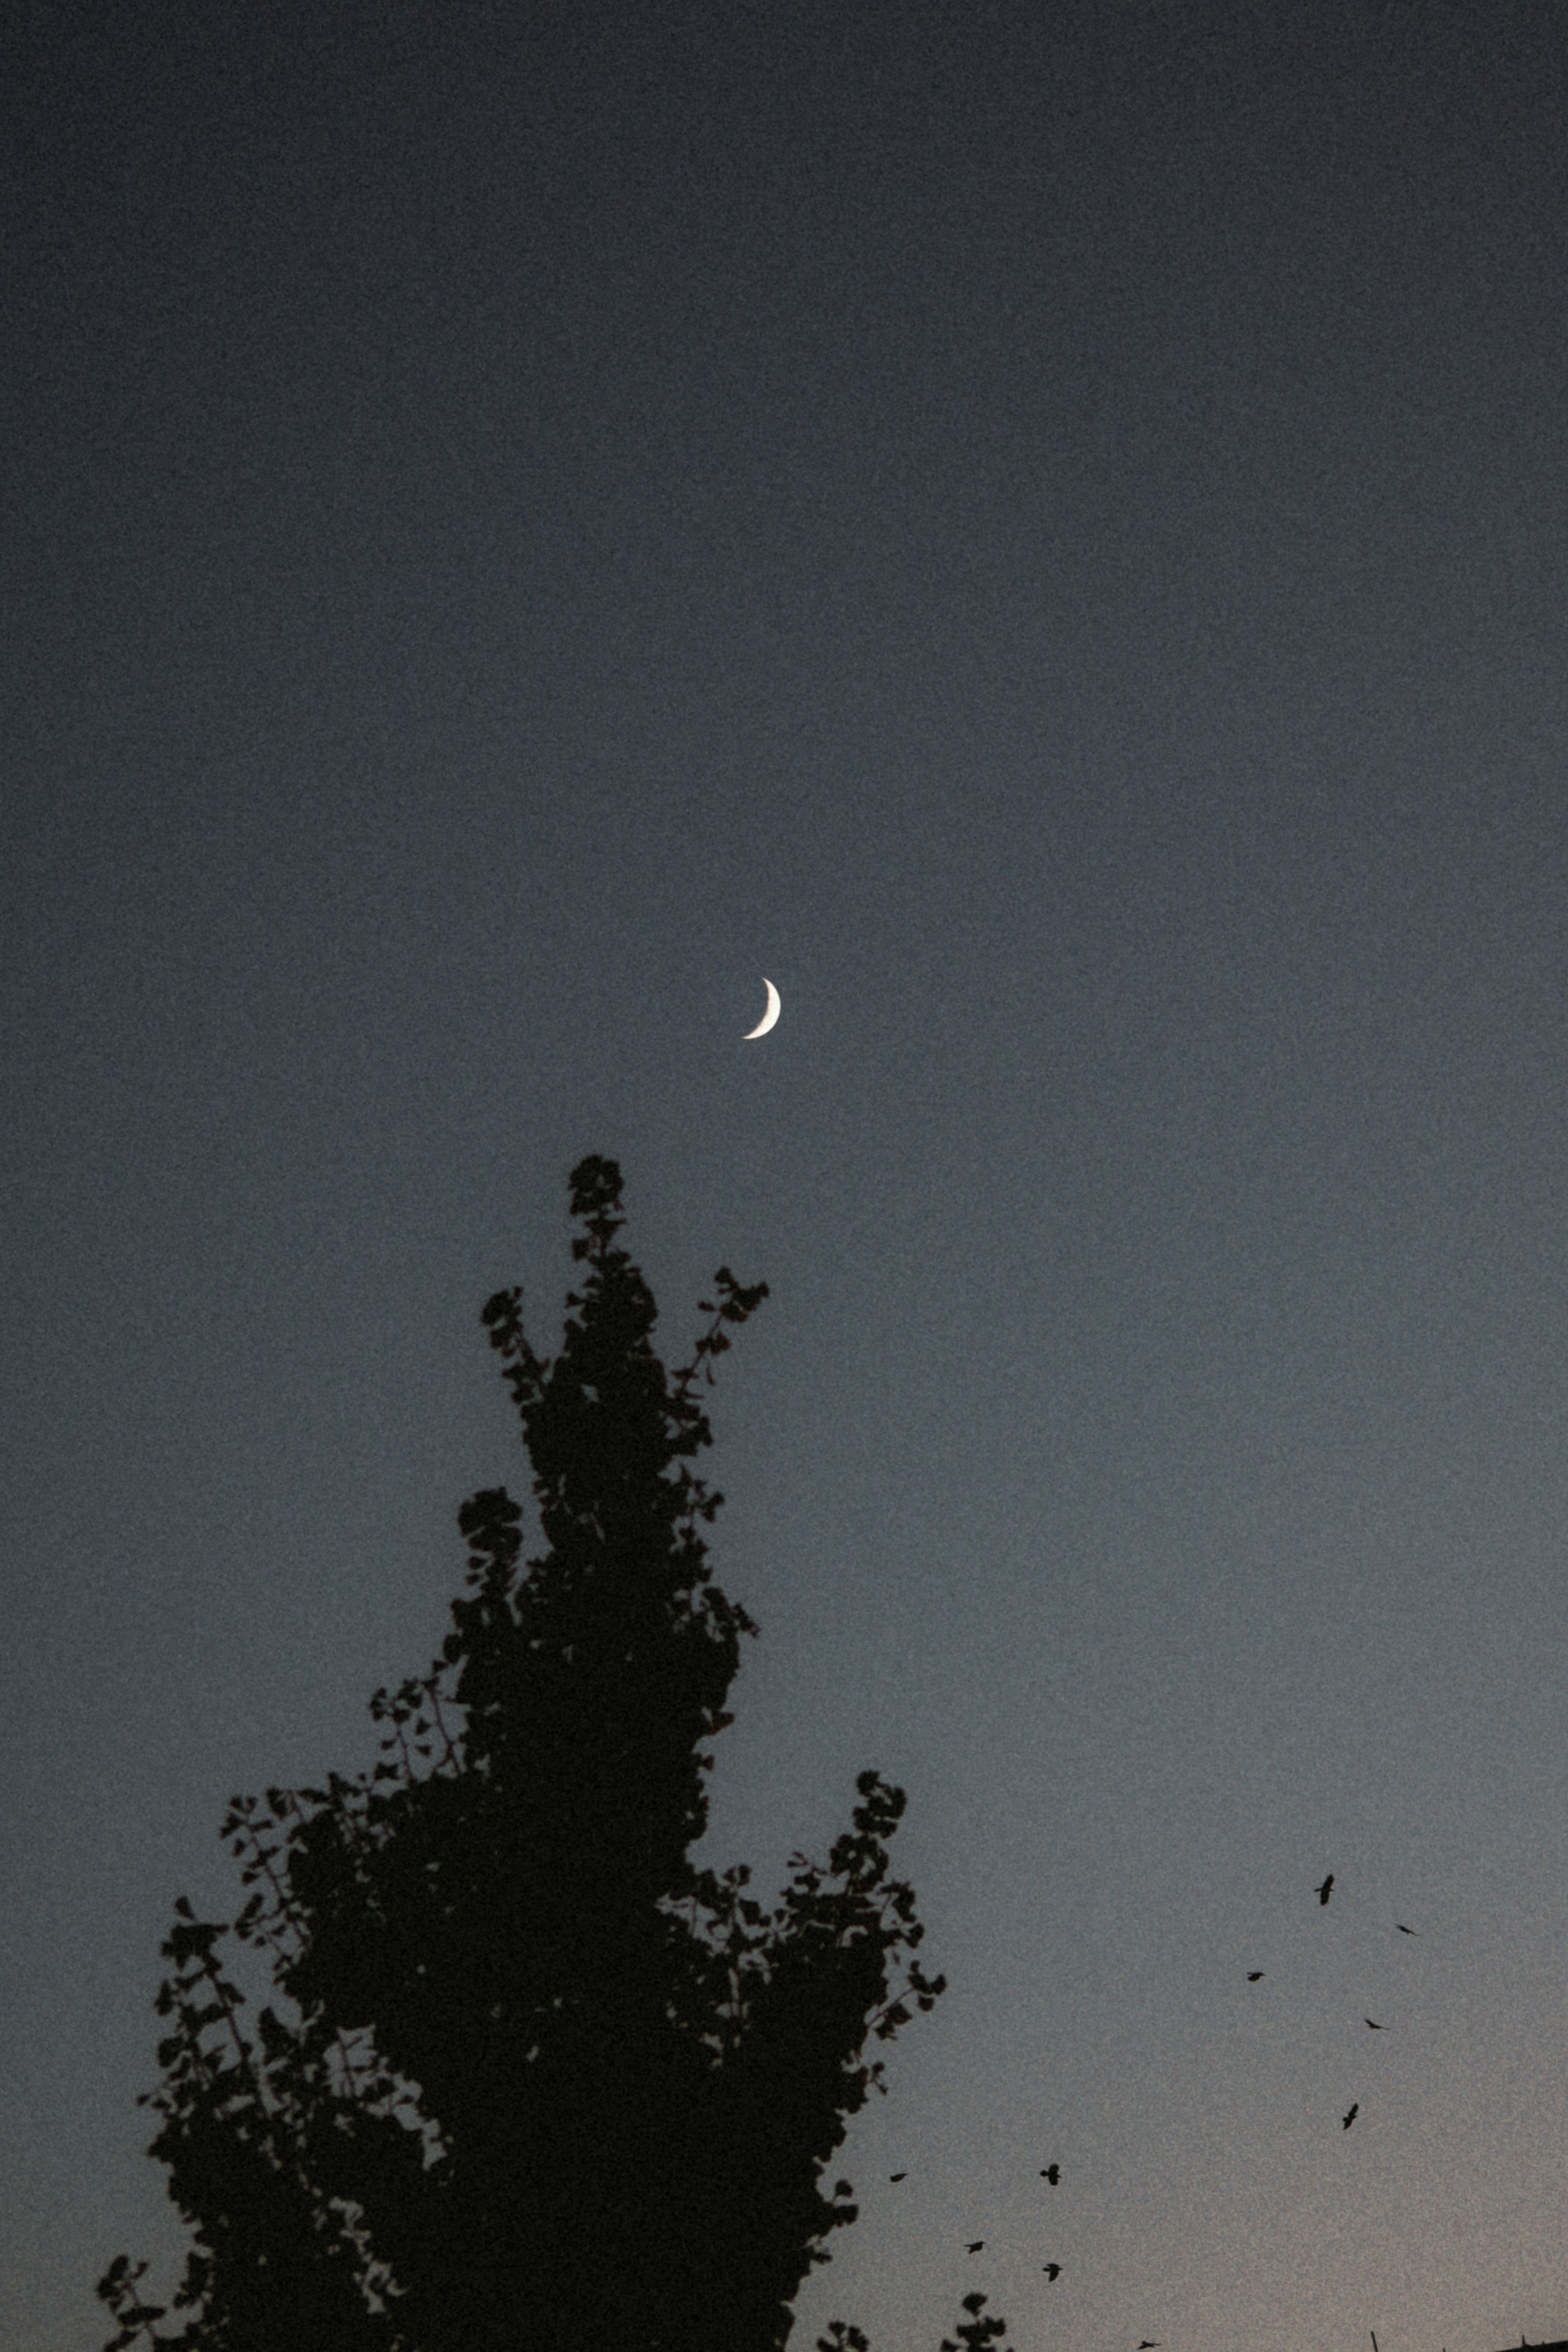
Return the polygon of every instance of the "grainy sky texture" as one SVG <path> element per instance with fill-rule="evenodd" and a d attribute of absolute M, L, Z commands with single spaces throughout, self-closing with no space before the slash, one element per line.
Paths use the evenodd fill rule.
<path fill-rule="evenodd" d="M 230 1919 L 243 1897 L 216 1830 L 229 1797 L 371 1765 L 370 1693 L 429 1669 L 462 1585 L 461 1500 L 529 1471 L 479 1307 L 514 1280 L 547 1352 L 568 1281 L 566 1171 L 588 1151 L 616 1157 L 668 1360 L 684 1359 L 715 1266 L 772 1287 L 714 1392 L 715 1574 L 753 1615 L 700 1861 L 748 1861 L 770 1902 L 797 1846 L 825 1858 L 870 1766 L 909 1792 L 893 1852 L 950 1991 L 885 2049 L 889 2075 L 834 2161 L 862 2209 L 798 2300 L 798 2352 L 842 2315 L 885 2352 L 931 2352 L 978 2288 L 1018 2351 L 1470 2351 L 1568 2335 L 1568 1562 L 1563 1221 L 1568 1031 L 1568 45 L 1548 5 L 577 0 L 22 2 L 6 62 L 4 273 L 4 1807 L 0 1818 L 0 2339 L 7 2352 L 95 2352 L 112 2330 L 92 2282 L 124 2250 L 166 2302 L 187 2241 L 146 2147 L 172 1899 Z"/>

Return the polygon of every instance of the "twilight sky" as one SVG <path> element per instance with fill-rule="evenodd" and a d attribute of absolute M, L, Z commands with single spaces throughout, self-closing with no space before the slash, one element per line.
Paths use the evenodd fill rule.
<path fill-rule="evenodd" d="M 371 1692 L 429 1670 L 463 1582 L 462 1499 L 530 1476 L 480 1306 L 521 1280 L 531 1336 L 552 1353 L 569 1276 L 566 1171 L 590 1150 L 615 1156 L 672 1362 L 717 1265 L 771 1286 L 714 1392 L 715 1575 L 752 1616 L 700 1862 L 749 1861 L 769 1903 L 796 1846 L 825 1857 L 871 1766 L 909 1793 L 893 1853 L 950 1990 L 903 2032 L 837 2160 L 862 2210 L 800 2294 L 794 2352 L 842 2315 L 885 2352 L 933 2352 L 978 2287 L 1018 2352 L 1472 2352 L 1568 2335 L 1568 1568 L 1563 1207 L 1568 787 L 1568 48 L 1545 2 L 1155 0 L 380 0 L 374 10 L 242 0 L 32 0 L 10 37 L 4 158 L 4 1620 L 10 1672 L 0 1784 L 0 2343 L 6 2352 L 96 2352 L 113 2330 L 92 2284 L 122 2250 L 167 2303 L 188 2241 L 146 2148 L 172 1900 L 232 1919 L 243 1894 L 216 1830 L 229 1797 L 372 1765 Z"/>

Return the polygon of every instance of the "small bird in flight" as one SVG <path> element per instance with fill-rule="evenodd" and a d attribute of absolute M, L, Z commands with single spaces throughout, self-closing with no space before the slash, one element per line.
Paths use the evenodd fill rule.
<path fill-rule="evenodd" d="M 1138 2348 L 1138 2352 L 1158 2352 L 1158 2340 L 1142 2339 Z"/>
<path fill-rule="evenodd" d="M 1359 2102 L 1353 2104 L 1342 2120 L 1342 2128 L 1349 2130 L 1359 2110 Z"/>
<path fill-rule="evenodd" d="M 1394 1923 L 1399 1931 L 1413 1936 L 1418 1932 L 1410 1929 L 1402 1923 Z"/>
<path fill-rule="evenodd" d="M 1248 1972 L 1247 1982 L 1260 1981 L 1266 1973 L 1262 1971 Z"/>
<path fill-rule="evenodd" d="M 1377 2022 L 1368 2018 L 1364 2021 L 1370 2029 L 1373 2030 L 1385 2030 Z"/>
<path fill-rule="evenodd" d="M 1054 2283 L 1055 2279 L 1060 2274 L 1061 2266 L 1054 2262 L 1042 2266 L 1048 2282 Z"/>
<path fill-rule="evenodd" d="M 1318 1895 L 1321 1904 L 1326 1906 L 1330 1898 L 1331 1892 L 1334 1883 L 1334 1874 L 1331 1872 L 1322 1883 L 1315 1891 Z"/>
<path fill-rule="evenodd" d="M 901 2171 L 889 2177 L 889 2181 L 894 2184 L 907 2178 L 907 2171 Z"/>
<path fill-rule="evenodd" d="M 969 2252 L 973 2252 L 983 2250 L 984 2242 L 967 2242 L 966 2249 Z"/>
<path fill-rule="evenodd" d="M 1058 2185 L 1060 2175 L 1059 2164 L 1053 2162 L 1050 2166 L 1043 2169 L 1040 2176 L 1047 2180 L 1050 2185 Z"/>

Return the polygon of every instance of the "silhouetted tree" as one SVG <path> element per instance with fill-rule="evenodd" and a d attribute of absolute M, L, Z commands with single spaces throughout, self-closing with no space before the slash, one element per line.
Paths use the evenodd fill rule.
<path fill-rule="evenodd" d="M 816 2179 L 883 2067 L 857 2063 L 868 2030 L 886 2041 L 946 1989 L 909 1962 L 904 1991 L 889 1999 L 889 1955 L 921 1941 L 910 1888 L 884 1875 L 904 1796 L 869 1771 L 826 1873 L 796 1853 L 784 1904 L 768 1916 L 742 1893 L 750 1871 L 696 1872 L 686 1853 L 706 1827 L 705 1774 L 750 1618 L 709 1580 L 701 1534 L 721 1502 L 688 1466 L 712 1436 L 697 1385 L 764 1296 L 721 1268 L 692 1361 L 670 1378 L 650 1345 L 655 1300 L 623 1248 L 619 1168 L 595 1156 L 572 1171 L 573 1258 L 588 1265 L 553 1364 L 533 1355 L 513 1289 L 492 1297 L 483 1314 L 520 1412 L 547 1551 L 519 1574 L 521 1507 L 499 1486 L 462 1506 L 468 1582 L 432 1674 L 370 1704 L 393 1727 L 369 1780 L 234 1801 L 223 1827 L 252 1893 L 233 1932 L 265 1948 L 301 2023 L 259 2011 L 260 2053 L 237 2023 L 244 1999 L 213 1956 L 226 1926 L 198 1923 L 182 1896 L 157 2006 L 178 2028 L 159 2048 L 162 2127 L 150 2147 L 197 2241 L 174 2307 L 192 2313 L 179 2336 L 160 2336 L 123 2254 L 97 2287 L 121 2325 L 111 2352 L 141 2335 L 187 2352 L 560 2352 L 595 2343 L 623 2352 L 773 2352 L 789 2335 L 792 2301 L 832 2231 L 858 2218 L 847 2180 L 825 2199 Z M 437 1686 L 450 1668 L 463 1727 L 448 1732 Z M 1003 2322 L 959 2330 L 982 2347 Z"/>

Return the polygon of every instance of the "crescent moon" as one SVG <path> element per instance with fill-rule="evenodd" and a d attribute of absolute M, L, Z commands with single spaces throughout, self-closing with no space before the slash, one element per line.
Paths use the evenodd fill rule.
<path fill-rule="evenodd" d="M 766 1011 L 757 1027 L 745 1034 L 744 1042 L 761 1037 L 770 1032 L 778 1020 L 781 1009 L 781 1002 L 778 991 L 771 981 L 764 980 L 768 999 Z"/>

